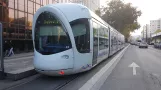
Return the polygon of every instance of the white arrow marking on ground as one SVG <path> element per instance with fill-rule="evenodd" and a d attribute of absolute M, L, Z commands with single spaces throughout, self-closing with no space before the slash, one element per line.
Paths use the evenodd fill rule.
<path fill-rule="evenodd" d="M 140 67 L 135 63 L 133 61 L 133 63 L 128 66 L 128 67 L 132 67 L 133 69 L 133 75 L 136 75 L 136 67 Z"/>

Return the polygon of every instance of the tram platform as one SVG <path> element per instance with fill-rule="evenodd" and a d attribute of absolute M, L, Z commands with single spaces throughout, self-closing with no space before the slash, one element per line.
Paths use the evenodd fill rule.
<path fill-rule="evenodd" d="M 36 74 L 36 73 L 33 66 L 33 52 L 28 52 L 30 53 L 26 53 L 16 54 L 10 57 L 5 57 L 4 60 L 4 67 L 5 71 L 4 69 L 6 76 L 6 78 L 8 78 L 12 80 L 17 80 L 30 76 L 34 74 Z"/>

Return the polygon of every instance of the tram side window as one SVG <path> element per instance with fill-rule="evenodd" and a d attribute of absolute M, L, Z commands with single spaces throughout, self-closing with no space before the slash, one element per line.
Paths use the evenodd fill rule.
<path fill-rule="evenodd" d="M 105 48 L 108 48 L 109 43 L 108 42 L 108 29 L 106 28 L 104 28 L 105 33 L 104 38 L 105 36 Z"/>
<path fill-rule="evenodd" d="M 94 22 L 93 23 L 93 33 L 94 39 L 93 41 L 94 43 L 93 42 L 94 46 L 98 46 L 98 27 L 97 29 L 98 25 Z"/>
<path fill-rule="evenodd" d="M 72 30 L 74 36 L 75 42 L 78 52 L 83 53 L 89 53 L 90 51 L 90 30 L 89 23 L 88 19 L 84 19 L 86 18 L 82 19 L 75 20 L 71 22 L 70 23 Z"/>
<path fill-rule="evenodd" d="M 104 33 L 103 26 L 102 28 L 99 24 L 99 50 L 105 49 L 104 48 L 104 40 L 103 35 L 104 37 Z"/>
<path fill-rule="evenodd" d="M 116 37 L 117 36 L 114 36 L 114 40 L 113 45 L 115 46 L 117 42 Z"/>
<path fill-rule="evenodd" d="M 112 42 L 112 47 L 115 46 L 115 39 L 113 31 L 112 33 L 112 38 L 111 36 Z"/>

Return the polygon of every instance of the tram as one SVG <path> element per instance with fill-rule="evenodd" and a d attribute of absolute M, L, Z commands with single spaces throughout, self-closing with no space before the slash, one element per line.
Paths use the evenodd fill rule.
<path fill-rule="evenodd" d="M 104 60 L 110 56 L 111 56 L 123 48 L 124 48 L 124 36 L 104 21 L 94 13 L 84 6 L 79 4 L 69 3 L 66 3 L 62 4 L 50 4 L 42 7 L 38 9 L 34 15 L 32 29 L 32 33 L 34 49 L 34 66 L 36 71 L 43 74 L 52 76 L 56 76 L 67 75 L 83 72 L 91 69 L 99 63 Z"/>

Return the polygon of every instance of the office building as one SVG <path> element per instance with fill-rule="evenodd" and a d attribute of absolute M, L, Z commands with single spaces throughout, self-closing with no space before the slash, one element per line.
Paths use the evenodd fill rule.
<path fill-rule="evenodd" d="M 157 30 L 161 30 L 161 19 L 157 19 L 159 20 L 150 20 L 150 29 L 152 34 L 154 34 Z"/>
<path fill-rule="evenodd" d="M 69 0 L 74 3 L 78 3 L 86 6 L 91 10 L 94 12 L 98 9 L 100 8 L 100 0 Z"/>
<path fill-rule="evenodd" d="M 141 33 L 142 40 L 146 41 L 147 40 L 150 38 L 151 38 L 151 32 L 149 24 L 147 24 L 143 26 L 143 31 Z"/>

